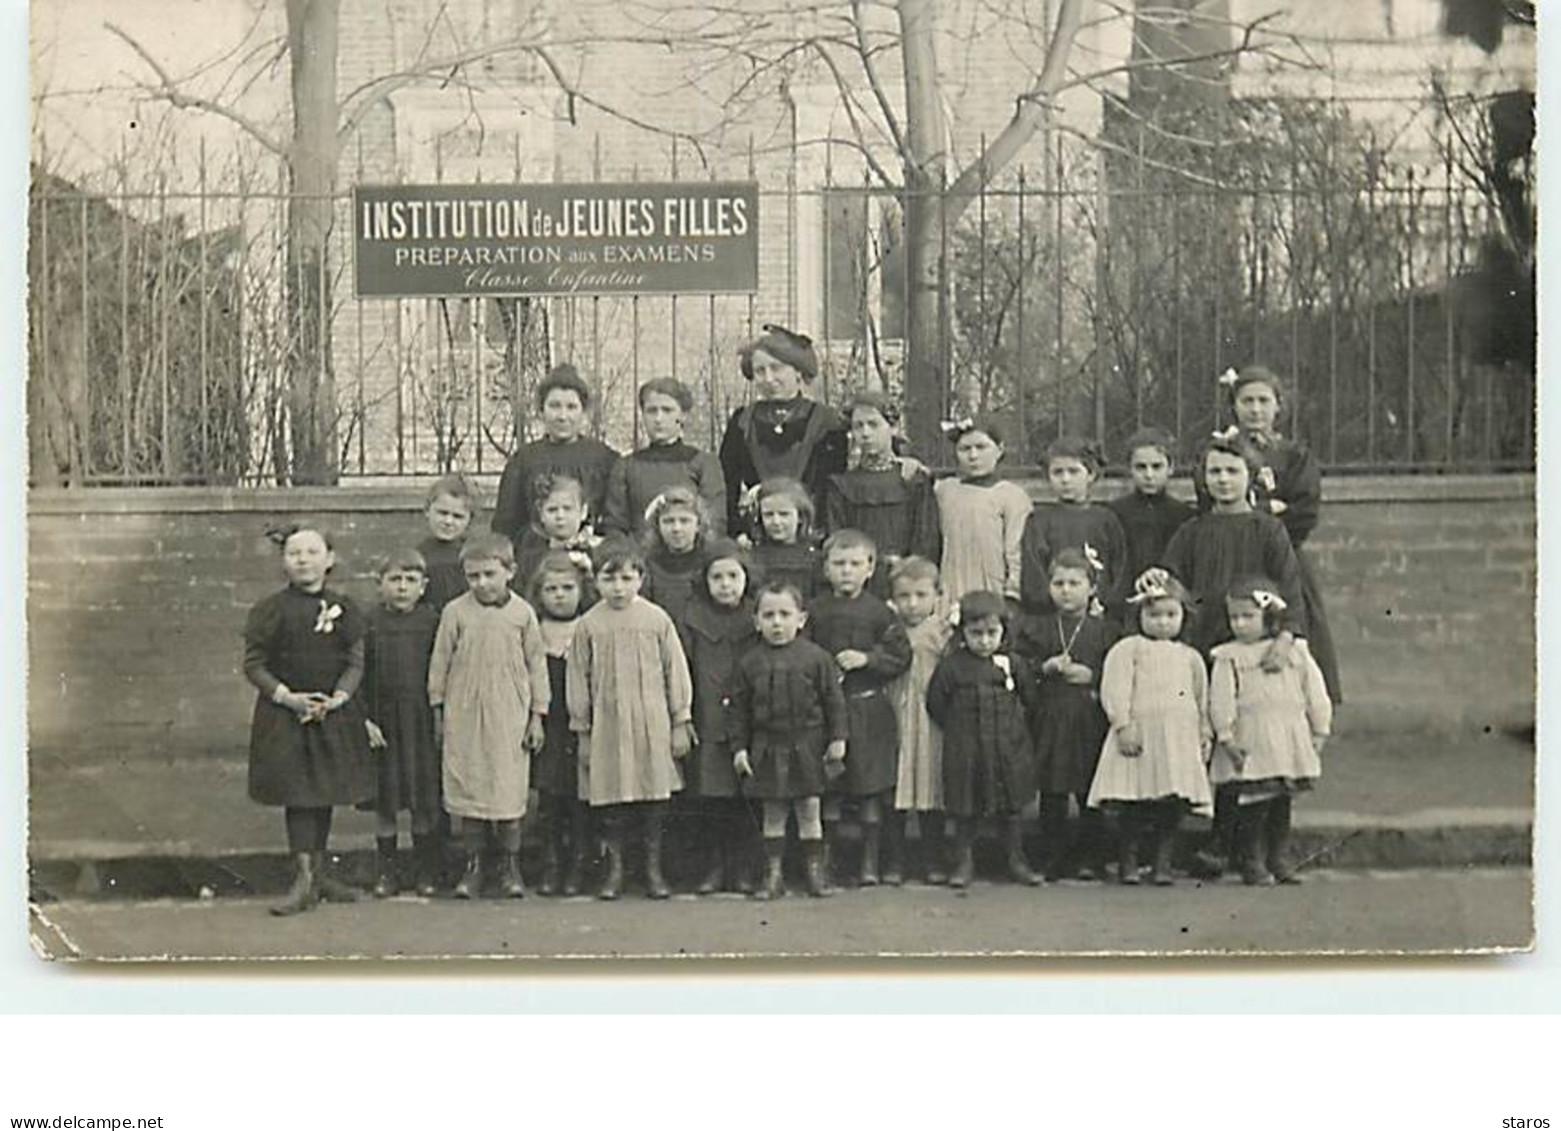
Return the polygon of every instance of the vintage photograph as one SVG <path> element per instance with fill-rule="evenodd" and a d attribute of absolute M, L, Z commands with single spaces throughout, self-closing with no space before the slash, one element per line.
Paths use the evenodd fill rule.
<path fill-rule="evenodd" d="M 1469 954 L 1531 950 L 1535 744 L 1536 4 L 1497 0 L 33 0 L 27 250 L 28 881 L 31 942 L 41 960 L 735 958 Z"/>

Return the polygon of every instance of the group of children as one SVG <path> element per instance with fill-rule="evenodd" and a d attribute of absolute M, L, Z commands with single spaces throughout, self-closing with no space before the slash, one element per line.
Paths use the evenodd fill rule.
<path fill-rule="evenodd" d="M 1103 506 L 1089 499 L 1103 462 L 1092 444 L 1063 437 L 1046 454 L 1053 501 L 1037 504 L 998 472 L 1005 436 L 991 421 L 948 421 L 957 475 L 940 479 L 893 448 L 898 414 L 881 394 L 861 393 L 847 407 L 854 463 L 828 480 L 816 501 L 798 480 L 766 479 L 752 495 L 744 530 L 723 531 L 709 458 L 681 438 L 689 391 L 674 380 L 650 381 L 639 395 L 651 444 L 613 465 L 582 448 L 580 467 L 529 466 L 523 447 L 504 478 L 527 484 L 526 506 L 494 513 L 494 534 L 469 534 L 478 499 L 459 476 L 442 479 L 427 496 L 428 538 L 381 564 L 378 607 L 366 615 L 326 583 L 335 555 L 322 531 L 295 529 L 282 538 L 288 588 L 256 605 L 246 630 L 246 674 L 258 690 L 251 746 L 251 796 L 284 808 L 296 878 L 277 914 L 356 894 L 323 873 L 332 805 L 372 803 L 378 815 L 378 896 L 396 893 L 398 815 L 410 813 L 417 893 L 440 890 L 447 838 L 460 853 L 454 896 L 524 895 L 520 833 L 534 794 L 541 827 L 543 893 L 621 895 L 630 835 L 642 845 L 645 893 L 667 898 L 662 846 L 669 819 L 685 827 L 698 856 L 694 891 L 782 895 L 788 827 L 795 826 L 810 895 L 831 892 L 837 825 L 849 812 L 861 833 L 853 875 L 862 886 L 903 882 L 913 853 L 926 881 L 968 887 L 982 823 L 1002 829 L 1009 877 L 1020 883 L 1087 877 L 1139 884 L 1142 849 L 1154 884 L 1171 884 L 1179 834 L 1193 816 L 1213 822 L 1202 867 L 1214 873 L 1233 861 L 1251 885 L 1298 880 L 1288 849 L 1291 798 L 1316 782 L 1339 686 L 1319 593 L 1297 550 L 1318 519 L 1316 462 L 1276 431 L 1282 388 L 1272 372 L 1254 367 L 1225 377 L 1237 426 L 1205 442 L 1192 469 L 1199 510 L 1166 495 L 1176 444 L 1160 431 L 1140 431 L 1128 444 L 1131 491 Z M 1039 807 L 1040 875 L 1027 858 L 1023 816 Z M 542 390 L 572 414 L 583 421 L 587 394 L 575 387 Z"/>

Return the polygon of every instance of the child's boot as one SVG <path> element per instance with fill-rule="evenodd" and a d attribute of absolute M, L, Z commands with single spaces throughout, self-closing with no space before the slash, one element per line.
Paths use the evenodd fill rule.
<path fill-rule="evenodd" d="M 1239 838 L 1243 883 L 1249 886 L 1272 886 L 1276 880 L 1266 865 L 1268 802 L 1240 806 L 1237 824 Z"/>
<path fill-rule="evenodd" d="M 831 896 L 833 892 L 828 879 L 826 862 L 827 858 L 827 842 L 819 840 L 803 841 L 806 880 L 809 896 L 821 898 Z"/>
<path fill-rule="evenodd" d="M 455 898 L 468 900 L 481 898 L 483 883 L 483 850 L 480 837 L 474 837 L 468 829 L 464 872 L 454 887 L 452 894 Z"/>
<path fill-rule="evenodd" d="M 758 891 L 763 880 L 767 879 L 767 852 L 755 840 L 746 824 L 735 825 L 731 844 L 735 873 L 735 888 L 740 894 L 753 895 Z M 758 875 L 762 870 L 766 876 Z"/>
<path fill-rule="evenodd" d="M 560 815 L 556 813 L 549 813 L 543 839 L 543 864 L 542 873 L 538 886 L 539 894 L 552 897 L 560 887 L 561 852 L 564 832 Z"/>
<path fill-rule="evenodd" d="M 1174 885 L 1173 864 L 1177 832 L 1182 814 L 1175 803 L 1161 804 L 1155 815 L 1155 852 L 1150 881 L 1155 885 L 1165 887 Z"/>
<path fill-rule="evenodd" d="M 562 882 L 562 891 L 565 896 L 578 896 L 583 888 L 588 841 L 588 817 L 584 805 L 574 805 L 569 816 L 569 833 L 568 862 Z"/>
<path fill-rule="evenodd" d="M 396 837 L 376 837 L 376 877 L 372 891 L 376 898 L 387 898 L 397 893 L 396 860 L 397 850 Z"/>
<path fill-rule="evenodd" d="M 359 890 L 344 882 L 326 875 L 326 852 L 315 852 L 313 862 L 317 894 L 321 902 L 346 903 L 354 903 L 358 901 L 360 894 Z"/>
<path fill-rule="evenodd" d="M 725 859 L 729 841 L 727 824 L 723 819 L 711 818 L 702 823 L 707 834 L 704 852 L 705 867 L 695 890 L 697 895 L 711 895 L 721 890 L 725 874 Z"/>
<path fill-rule="evenodd" d="M 862 854 L 859 873 L 859 886 L 868 887 L 876 886 L 880 883 L 879 862 L 881 847 L 881 822 L 862 823 Z"/>
<path fill-rule="evenodd" d="M 663 822 L 659 810 L 653 810 L 645 815 L 644 843 L 647 896 L 655 901 L 670 898 L 671 890 L 662 872 Z"/>
<path fill-rule="evenodd" d="M 1141 819 L 1135 810 L 1126 806 L 1122 813 L 1118 846 L 1118 883 L 1131 886 L 1140 884 L 1138 851 L 1141 828 Z"/>
<path fill-rule="evenodd" d="M 783 870 L 785 837 L 765 837 L 764 842 L 765 870 L 763 886 L 755 892 L 756 899 L 769 900 L 780 898 L 785 894 Z"/>
<path fill-rule="evenodd" d="M 504 898 L 518 899 L 525 897 L 525 889 L 521 870 L 519 853 L 506 851 L 501 862 L 499 876 L 500 890 Z"/>
<path fill-rule="evenodd" d="M 624 869 L 620 822 L 616 815 L 605 819 L 602 839 L 605 861 L 605 869 L 598 895 L 601 900 L 616 900 L 620 895 L 622 890 Z"/>
<path fill-rule="evenodd" d="M 961 889 L 968 887 L 973 878 L 974 872 L 973 847 L 974 820 L 969 818 L 960 818 L 957 823 L 955 836 L 954 867 L 947 881 L 950 887 Z"/>
<path fill-rule="evenodd" d="M 441 848 L 439 839 L 435 833 L 413 833 L 414 858 L 416 867 L 415 888 L 418 895 L 427 898 L 437 894 Z"/>
<path fill-rule="evenodd" d="M 944 819 L 941 813 L 922 815 L 920 822 L 922 865 L 927 883 L 935 885 L 947 884 L 949 879 L 945 855 L 946 847 Z"/>
<path fill-rule="evenodd" d="M 1267 867 L 1279 884 L 1299 884 L 1303 882 L 1290 858 L 1289 849 L 1291 830 L 1292 799 L 1287 795 L 1269 803 L 1266 833 L 1267 837 Z"/>
<path fill-rule="evenodd" d="M 294 879 L 282 902 L 271 907 L 270 913 L 277 916 L 291 916 L 314 908 L 318 901 L 316 886 L 313 855 L 309 853 L 294 853 Z"/>
<path fill-rule="evenodd" d="M 1013 816 L 1008 819 L 1006 834 L 1007 846 L 1007 870 L 1010 879 L 1017 883 L 1032 886 L 1038 885 L 1041 881 L 1039 876 L 1032 870 L 1025 856 L 1023 823 L 1021 817 Z"/>
<path fill-rule="evenodd" d="M 905 839 L 904 835 L 905 819 L 903 813 L 891 813 L 888 818 L 885 840 L 886 855 L 882 879 L 885 884 L 897 887 L 903 885 L 905 868 Z"/>

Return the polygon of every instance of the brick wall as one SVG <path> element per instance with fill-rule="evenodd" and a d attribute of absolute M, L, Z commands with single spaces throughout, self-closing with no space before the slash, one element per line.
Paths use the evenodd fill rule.
<path fill-rule="evenodd" d="M 72 760 L 238 754 L 244 749 L 250 698 L 239 670 L 242 628 L 248 607 L 281 583 L 277 557 L 260 532 L 268 521 L 282 517 L 320 523 L 337 541 L 339 585 L 366 601 L 374 592 L 368 566 L 376 555 L 423 536 L 416 485 L 385 488 L 253 492 L 194 489 L 76 492 L 35 490 L 30 499 L 28 596 L 31 736 L 34 746 Z M 1354 731 L 1453 731 L 1533 722 L 1535 531 L 1532 480 L 1526 476 L 1331 480 L 1324 520 L 1312 542 L 1328 600 L 1350 698 L 1339 725 Z"/>

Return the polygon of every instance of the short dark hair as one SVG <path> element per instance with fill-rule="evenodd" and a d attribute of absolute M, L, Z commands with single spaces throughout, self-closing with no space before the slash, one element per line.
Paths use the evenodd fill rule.
<path fill-rule="evenodd" d="M 1093 473 L 1098 474 L 1105 462 L 1102 452 L 1096 442 L 1077 436 L 1061 436 L 1051 443 L 1045 451 L 1044 462 L 1048 467 L 1054 459 L 1070 458 L 1078 460 Z"/>
<path fill-rule="evenodd" d="M 1283 403 L 1285 399 L 1285 389 L 1281 378 L 1269 368 L 1260 364 L 1251 364 L 1240 368 L 1235 379 L 1228 387 L 1232 404 L 1242 388 L 1250 384 L 1261 383 L 1269 386 L 1278 401 Z"/>
<path fill-rule="evenodd" d="M 604 540 L 593 549 L 591 556 L 593 572 L 598 575 L 608 571 L 632 570 L 644 575 L 647 569 L 645 554 L 639 545 L 627 537 L 619 536 Z"/>
<path fill-rule="evenodd" d="M 427 575 L 428 571 L 426 560 L 419 550 L 409 547 L 402 547 L 386 555 L 376 563 L 375 576 L 381 579 L 389 573 L 397 571 L 415 571 Z"/>
<path fill-rule="evenodd" d="M 865 532 L 857 529 L 844 528 L 831 533 L 823 544 L 822 551 L 826 559 L 831 552 L 844 549 L 865 550 L 876 560 L 878 550 L 875 540 Z"/>
<path fill-rule="evenodd" d="M 1238 457 L 1246 463 L 1250 475 L 1255 478 L 1263 465 L 1262 457 L 1249 441 L 1239 434 L 1217 433 L 1209 438 L 1198 452 L 1197 462 L 1192 474 L 1195 482 L 1201 482 L 1206 474 L 1206 458 L 1211 453 L 1219 453 Z"/>
<path fill-rule="evenodd" d="M 570 390 L 577 394 L 583 407 L 589 408 L 591 401 L 591 391 L 573 364 L 562 363 L 553 367 L 542 381 L 538 384 L 535 397 L 539 412 L 549 394 L 556 390 Z"/>
<path fill-rule="evenodd" d="M 1009 617 L 1009 609 L 1006 601 L 1001 594 L 990 590 L 972 590 L 963 595 L 958 602 L 959 625 L 961 629 L 977 620 L 996 617 L 1002 622 L 1006 633 Z"/>
<path fill-rule="evenodd" d="M 509 538 L 499 534 L 491 533 L 477 535 L 467 540 L 460 551 L 459 558 L 462 565 L 475 561 L 497 561 L 512 571 L 516 565 L 514 546 Z"/>
<path fill-rule="evenodd" d="M 579 478 L 563 473 L 553 472 L 539 475 L 531 482 L 531 494 L 533 504 L 538 510 L 552 494 L 566 488 L 572 488 L 578 495 L 583 506 L 587 502 L 584 484 Z"/>
<path fill-rule="evenodd" d="M 1055 552 L 1047 564 L 1048 581 L 1056 568 L 1067 568 L 1083 570 L 1092 583 L 1096 581 L 1096 570 L 1081 547 L 1066 547 Z"/>
<path fill-rule="evenodd" d="M 1155 426 L 1148 426 L 1139 429 L 1129 436 L 1125 444 L 1125 449 L 1130 463 L 1133 451 L 1146 447 L 1157 449 L 1164 454 L 1168 462 L 1174 465 L 1176 458 L 1176 439 L 1167 431 Z"/>
<path fill-rule="evenodd" d="M 480 497 L 475 487 L 459 474 L 449 474 L 438 479 L 429 489 L 425 497 L 425 509 L 442 497 L 449 497 L 465 501 L 473 512 L 479 509 L 481 504 Z"/>
<path fill-rule="evenodd" d="M 886 394 L 878 390 L 866 389 L 854 393 L 847 401 L 844 407 L 844 414 L 848 424 L 856 408 L 866 408 L 878 412 L 890 426 L 899 424 L 901 417 L 900 407 Z"/>
<path fill-rule="evenodd" d="M 892 593 L 896 584 L 902 580 L 911 582 L 929 580 L 941 591 L 941 576 L 937 565 L 928 559 L 915 555 L 911 555 L 899 560 L 889 572 L 889 591 Z"/>
<path fill-rule="evenodd" d="M 686 384 L 674 378 L 657 378 L 641 383 L 637 393 L 637 402 L 643 408 L 647 397 L 651 395 L 662 395 L 673 399 L 685 414 L 691 412 L 694 402 L 693 393 Z"/>
<path fill-rule="evenodd" d="M 785 595 L 790 597 L 795 604 L 799 611 L 805 612 L 807 607 L 800 589 L 794 583 L 781 579 L 775 579 L 766 581 L 758 587 L 755 596 L 755 608 L 765 595 Z"/>

